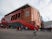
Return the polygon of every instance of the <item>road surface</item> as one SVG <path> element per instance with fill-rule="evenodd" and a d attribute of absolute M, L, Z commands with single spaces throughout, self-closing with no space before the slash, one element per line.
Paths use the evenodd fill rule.
<path fill-rule="evenodd" d="M 27 31 L 29 30 L 25 31 L 26 30 L 20 31 L 15 30 L 17 29 L 0 29 L 0 39 L 52 39 L 52 32 L 48 32 L 46 31 L 47 32 L 38 31 L 36 34 L 38 35 L 34 36 L 33 31 Z"/>

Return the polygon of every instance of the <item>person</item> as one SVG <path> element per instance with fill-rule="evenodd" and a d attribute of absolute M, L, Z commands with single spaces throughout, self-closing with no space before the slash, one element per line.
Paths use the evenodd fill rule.
<path fill-rule="evenodd" d="M 36 35 L 37 30 L 34 30 L 33 35 L 36 36 L 37 34 Z"/>
<path fill-rule="evenodd" d="M 39 28 L 37 24 L 37 26 L 35 28 L 33 33 L 35 37 L 37 35 L 36 32 L 37 32 Z"/>

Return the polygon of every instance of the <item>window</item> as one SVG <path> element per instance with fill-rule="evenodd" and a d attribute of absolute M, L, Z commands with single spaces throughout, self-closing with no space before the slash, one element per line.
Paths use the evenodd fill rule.
<path fill-rule="evenodd" d="M 20 13 L 18 13 L 17 16 L 17 18 L 20 18 Z"/>
<path fill-rule="evenodd" d="M 16 18 L 16 16 L 14 14 L 11 18 L 11 20 L 15 20 Z"/>
<path fill-rule="evenodd" d="M 20 18 L 20 13 L 16 14 L 11 17 L 11 20 L 17 20 L 15 19 Z"/>
<path fill-rule="evenodd" d="M 13 20 L 13 16 L 12 15 L 11 20 Z"/>
<path fill-rule="evenodd" d="M 15 16 L 15 19 L 17 19 L 17 13 Z"/>
<path fill-rule="evenodd" d="M 30 15 L 29 11 L 26 11 L 25 14 L 26 18 L 27 17 Z"/>

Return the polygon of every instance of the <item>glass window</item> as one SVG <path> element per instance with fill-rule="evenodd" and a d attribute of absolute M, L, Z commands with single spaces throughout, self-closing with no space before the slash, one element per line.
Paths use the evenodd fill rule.
<path fill-rule="evenodd" d="M 13 20 L 13 16 L 12 15 L 11 20 Z"/>
<path fill-rule="evenodd" d="M 20 18 L 20 13 L 18 13 L 17 16 L 17 18 Z"/>
<path fill-rule="evenodd" d="M 11 20 L 15 20 L 15 16 L 14 14 L 11 18 Z"/>
<path fill-rule="evenodd" d="M 26 11 L 25 14 L 26 18 L 27 17 L 30 15 L 29 11 Z"/>
<path fill-rule="evenodd" d="M 17 19 L 17 13 L 15 16 L 15 19 Z"/>
<path fill-rule="evenodd" d="M 11 17 L 11 20 L 17 20 L 15 19 L 20 18 L 20 13 L 16 14 Z"/>

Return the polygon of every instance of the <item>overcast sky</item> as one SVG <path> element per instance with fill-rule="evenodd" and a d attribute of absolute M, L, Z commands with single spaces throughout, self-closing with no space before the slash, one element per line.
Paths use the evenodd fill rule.
<path fill-rule="evenodd" d="M 0 0 L 0 21 L 2 17 L 3 19 L 4 15 L 5 15 L 14 10 L 28 3 L 29 5 L 33 6 L 33 7 L 38 9 L 40 13 L 40 14 L 43 18 L 44 21 L 51 21 L 52 19 L 52 0 Z"/>

